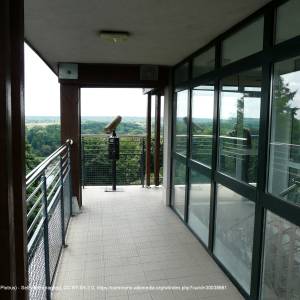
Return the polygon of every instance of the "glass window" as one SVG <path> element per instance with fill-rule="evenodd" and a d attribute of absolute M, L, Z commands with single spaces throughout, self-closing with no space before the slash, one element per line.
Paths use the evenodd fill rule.
<path fill-rule="evenodd" d="M 182 218 L 184 218 L 185 206 L 185 201 L 186 181 L 186 168 L 185 164 L 178 160 L 174 159 L 173 162 L 173 206 Z"/>
<path fill-rule="evenodd" d="M 269 170 L 268 191 L 278 197 L 300 206 L 300 110 L 300 57 L 287 60 L 274 64 L 272 107 L 271 130 L 269 154 Z"/>
<path fill-rule="evenodd" d="M 286 3 L 278 7 L 277 11 L 276 30 L 276 43 L 279 43 L 297 36 L 300 35 L 300 19 L 299 15 L 300 9 L 300 1 L 298 0 L 291 0 Z"/>
<path fill-rule="evenodd" d="M 187 121 L 188 111 L 188 99 L 189 99 L 187 90 L 185 90 L 177 93 L 176 124 L 175 132 L 176 136 L 175 141 L 175 151 L 185 156 L 186 156 L 187 146 L 187 127 L 188 119 Z"/>
<path fill-rule="evenodd" d="M 289 222 L 270 212 L 267 212 L 266 219 L 266 225 L 264 243 L 264 250 L 263 269 L 261 295 L 260 299 L 275 300 L 284 299 L 288 300 L 295 299 L 300 299 L 300 228 Z"/>
<path fill-rule="evenodd" d="M 189 64 L 187 63 L 184 64 L 176 68 L 174 74 L 174 78 L 175 84 L 181 83 L 187 81 L 189 78 Z"/>
<path fill-rule="evenodd" d="M 258 144 L 260 116 L 261 90 L 261 85 L 262 79 L 261 68 L 245 72 L 226 78 L 222 82 L 220 106 L 219 167 L 219 170 L 242 181 L 255 185 L 257 177 L 257 166 Z"/>
<path fill-rule="evenodd" d="M 221 185 L 218 185 L 217 196 L 216 224 L 215 231 L 214 254 L 249 294 L 250 291 L 251 270 L 254 223 L 255 203 L 245 198 Z"/>
<path fill-rule="evenodd" d="M 192 137 L 191 158 L 207 165 L 211 165 L 212 148 L 213 126 L 213 120 L 214 98 L 214 85 L 205 85 L 194 88 L 192 94 Z"/>
<path fill-rule="evenodd" d="M 214 70 L 215 66 L 215 47 L 212 48 L 201 54 L 193 59 L 193 64 L 192 71 L 193 77 L 196 77 L 211 71 Z"/>
<path fill-rule="evenodd" d="M 204 175 L 197 171 L 192 169 L 191 172 L 190 182 L 191 180 L 190 189 L 189 211 L 188 224 L 193 230 L 201 239 L 208 246 L 209 221 L 210 209 L 210 196 L 211 182 L 210 178 Z"/>
<path fill-rule="evenodd" d="M 226 65 L 233 62 L 256 53 L 263 50 L 263 38 L 264 18 L 260 16 L 260 18 L 253 22 L 236 33 L 230 36 L 229 38 L 225 39 L 222 45 L 222 65 Z"/>

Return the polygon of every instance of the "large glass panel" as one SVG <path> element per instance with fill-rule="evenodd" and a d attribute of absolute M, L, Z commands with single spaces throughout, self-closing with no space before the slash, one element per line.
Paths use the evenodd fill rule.
<path fill-rule="evenodd" d="M 266 219 L 266 225 L 264 243 L 264 252 L 263 269 L 261 295 L 260 299 L 267 300 L 295 300 L 300 299 L 300 228 L 297 226 L 289 222 L 270 212 L 267 212 Z"/>
<path fill-rule="evenodd" d="M 263 38 L 264 18 L 260 16 L 260 18 L 253 22 L 236 33 L 230 36 L 229 38 L 225 39 L 222 45 L 222 65 L 226 65 L 233 62 L 256 53 L 263 50 Z"/>
<path fill-rule="evenodd" d="M 269 167 L 268 191 L 278 197 L 300 206 L 300 110 L 300 57 L 287 60 L 274 64 L 273 85 L 272 110 Z"/>
<path fill-rule="evenodd" d="M 202 85 L 204 86 L 199 86 L 193 89 L 192 96 L 192 139 L 191 158 L 207 165 L 211 165 L 212 146 L 213 128 L 213 120 L 214 98 L 214 85 Z"/>
<path fill-rule="evenodd" d="M 174 74 L 174 78 L 175 84 L 181 83 L 187 81 L 189 78 L 188 73 L 189 75 L 189 64 L 187 63 L 184 64 L 176 68 Z"/>
<path fill-rule="evenodd" d="M 215 66 L 215 47 L 213 47 L 193 59 L 192 76 L 195 77 L 196 77 L 211 71 L 214 70 Z"/>
<path fill-rule="evenodd" d="M 177 93 L 177 102 L 176 117 L 176 121 L 175 136 L 176 134 L 175 143 L 175 150 L 176 152 L 186 156 L 187 146 L 187 126 L 188 120 L 187 122 L 188 108 L 188 91 L 186 90 Z"/>
<path fill-rule="evenodd" d="M 229 77 L 222 80 L 222 85 L 220 109 L 220 125 L 219 148 L 219 170 L 242 181 L 255 185 L 257 177 L 257 163 L 258 145 L 260 114 L 261 92 L 261 84 L 262 78 L 261 69 L 258 68 Z"/>
<path fill-rule="evenodd" d="M 201 239 L 208 246 L 209 221 L 210 207 L 210 196 L 211 182 L 210 178 L 202 174 L 198 171 L 192 169 L 191 172 L 190 183 L 191 181 L 190 188 L 189 212 L 188 223 L 193 230 Z"/>
<path fill-rule="evenodd" d="M 277 11 L 276 28 L 276 43 L 279 43 L 289 39 L 300 35 L 300 19 L 299 15 L 300 9 L 300 1 L 298 0 L 291 0 L 286 3 L 280 6 L 279 7 Z"/>
<path fill-rule="evenodd" d="M 217 196 L 216 224 L 215 231 L 214 253 L 216 256 L 247 292 L 250 292 L 251 269 L 254 223 L 255 203 L 221 185 L 218 185 Z"/>
<path fill-rule="evenodd" d="M 173 162 L 173 206 L 182 218 L 184 218 L 185 204 L 186 181 L 186 168 L 185 164 L 178 160 L 174 159 Z"/>

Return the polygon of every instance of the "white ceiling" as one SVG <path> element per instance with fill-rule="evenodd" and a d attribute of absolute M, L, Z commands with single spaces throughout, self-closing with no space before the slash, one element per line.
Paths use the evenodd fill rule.
<path fill-rule="evenodd" d="M 184 58 L 264 5 L 271 0 L 25 0 L 25 37 L 28 41 L 43 57 L 49 64 L 56 68 L 58 62 L 99 63 L 144 64 L 174 65 Z M 111 44 L 100 39 L 96 33 L 100 30 L 116 30 L 129 31 L 132 35 L 127 42 L 120 44 Z"/>

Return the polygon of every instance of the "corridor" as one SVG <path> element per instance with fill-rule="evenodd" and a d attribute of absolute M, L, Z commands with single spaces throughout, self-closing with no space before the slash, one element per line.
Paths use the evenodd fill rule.
<path fill-rule="evenodd" d="M 54 284 L 53 299 L 58 300 L 72 299 L 145 300 L 226 299 L 230 300 L 243 299 L 233 285 L 201 245 L 171 209 L 165 206 L 162 200 L 162 188 L 145 189 L 138 186 L 119 187 L 119 193 L 105 192 L 105 187 L 90 187 L 83 190 L 83 205 L 81 213 L 71 218 L 67 235 L 67 241 L 68 247 L 63 249 L 62 255 L 59 263 Z M 221 286 L 220 290 L 204 289 L 207 285 Z M 202 288 L 198 290 L 191 289 L 191 287 Z"/>

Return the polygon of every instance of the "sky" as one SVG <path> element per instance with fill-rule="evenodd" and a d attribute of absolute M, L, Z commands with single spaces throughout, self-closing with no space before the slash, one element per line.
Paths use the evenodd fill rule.
<path fill-rule="evenodd" d="M 57 77 L 52 71 L 39 57 L 30 47 L 25 44 L 25 112 L 26 116 L 60 116 L 60 88 Z M 147 96 L 142 94 L 142 89 L 110 88 L 83 88 L 81 91 L 81 116 L 113 116 L 120 115 L 124 117 L 128 116 L 135 117 L 146 117 L 146 106 Z M 221 117 L 225 119 L 236 116 L 236 101 L 241 95 L 234 93 L 226 92 L 226 105 L 222 107 Z M 259 99 L 252 99 L 249 101 L 245 101 L 245 116 L 249 118 L 259 118 Z M 194 117 L 212 118 L 212 105 L 201 105 L 201 109 L 198 114 Z M 202 102 L 210 104 L 210 94 L 202 94 Z M 178 97 L 183 97 L 183 103 L 186 103 L 185 98 L 185 92 L 181 92 Z M 183 107 L 179 112 L 185 115 L 187 107 Z M 293 76 L 289 76 L 288 81 L 293 82 Z M 152 116 L 154 116 L 154 104 L 152 110 Z M 178 99 L 179 104 L 181 99 Z"/>
<path fill-rule="evenodd" d="M 25 44 L 25 115 L 28 116 L 60 116 L 60 104 L 59 102 L 60 92 L 58 80 L 56 76 L 52 71 L 38 56 L 30 47 Z"/>
<path fill-rule="evenodd" d="M 39 57 L 30 47 L 25 44 L 25 116 L 60 116 L 60 88 L 57 77 L 52 71 Z M 125 116 L 137 116 L 146 117 L 146 102 L 147 96 L 143 95 L 142 89 L 108 88 L 85 88 L 81 90 L 81 112 L 82 116 L 114 116 L 118 115 Z"/>
<path fill-rule="evenodd" d="M 294 72 L 281 75 L 281 77 L 283 80 L 285 84 L 287 84 L 291 91 L 296 93 L 291 104 L 291 107 L 294 107 L 299 108 L 300 106 L 300 93 L 299 89 L 300 75 L 300 71 L 296 71 Z M 299 109 L 296 114 L 296 118 L 299 119 L 300 119 L 300 114 Z"/>
<path fill-rule="evenodd" d="M 82 116 L 115 116 L 119 115 L 124 116 L 139 116 L 146 117 L 146 104 L 147 96 L 143 95 L 142 89 L 111 88 L 81 88 L 81 112 Z"/>

